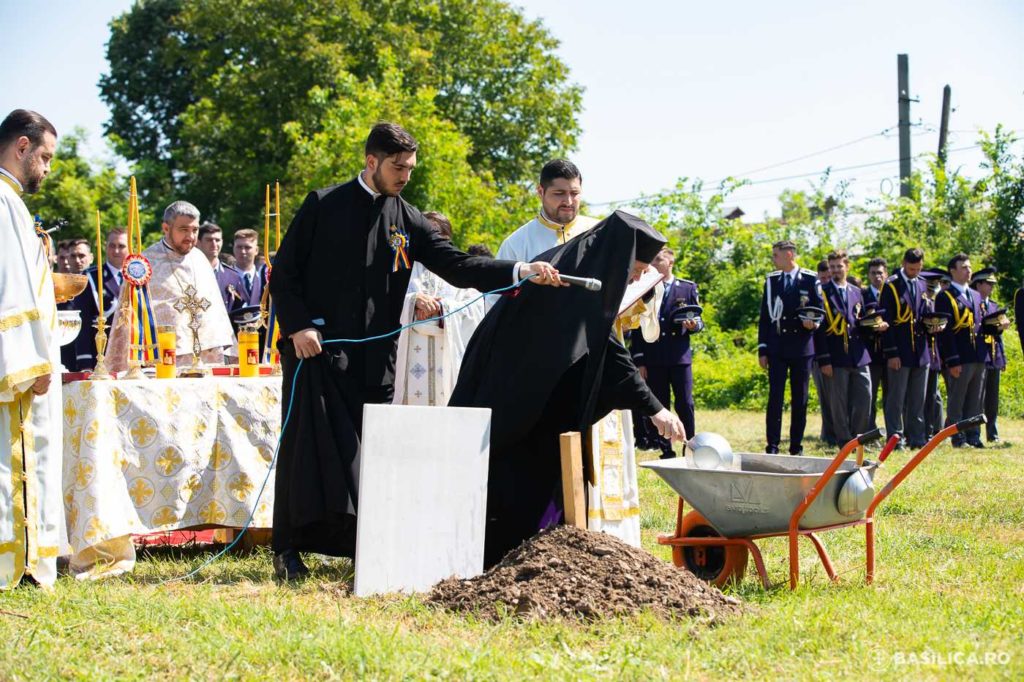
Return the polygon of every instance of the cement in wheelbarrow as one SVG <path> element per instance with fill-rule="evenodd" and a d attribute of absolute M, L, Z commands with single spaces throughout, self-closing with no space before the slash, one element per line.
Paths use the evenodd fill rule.
<path fill-rule="evenodd" d="M 793 512 L 831 463 L 831 458 L 745 453 L 735 453 L 734 467 L 729 469 L 698 469 L 689 457 L 643 462 L 641 466 L 652 469 L 672 487 L 678 495 L 705 517 L 715 530 L 725 537 L 746 537 L 786 531 Z M 862 517 L 863 513 L 850 516 L 839 513 L 836 502 L 840 491 L 851 473 L 863 467 L 872 479 L 878 464 L 867 461 L 859 468 L 854 462 L 844 462 L 802 518 L 800 528 L 809 529 L 854 521 Z"/>

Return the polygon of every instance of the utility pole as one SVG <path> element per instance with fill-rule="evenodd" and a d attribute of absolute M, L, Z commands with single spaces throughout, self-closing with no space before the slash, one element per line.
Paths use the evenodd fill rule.
<path fill-rule="evenodd" d="M 947 154 L 947 141 L 950 111 L 951 89 L 948 84 L 944 87 L 943 94 L 943 98 L 939 136 L 938 159 L 940 166 L 944 167 Z"/>
<path fill-rule="evenodd" d="M 911 163 L 910 118 L 909 71 L 908 54 L 898 54 L 898 123 L 899 145 L 900 183 L 900 197 L 910 197 Z"/>

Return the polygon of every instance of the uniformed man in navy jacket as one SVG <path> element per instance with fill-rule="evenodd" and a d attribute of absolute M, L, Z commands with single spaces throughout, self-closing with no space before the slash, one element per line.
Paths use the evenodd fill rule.
<path fill-rule="evenodd" d="M 792 401 L 789 450 L 790 454 L 802 454 L 802 438 L 805 430 L 809 379 L 814 351 L 813 334 L 819 324 L 800 317 L 801 308 L 821 306 L 816 274 L 811 270 L 800 268 L 796 262 L 797 248 L 794 242 L 787 240 L 773 244 L 772 257 L 776 269 L 766 277 L 760 312 L 758 340 L 759 363 L 769 374 L 769 398 L 766 416 L 766 452 L 772 454 L 779 453 L 785 385 L 788 377 Z"/>
<path fill-rule="evenodd" d="M 693 382 L 691 336 L 703 330 L 704 324 L 701 317 L 674 322 L 673 315 L 685 306 L 700 305 L 697 285 L 692 281 L 674 277 L 672 270 L 676 256 L 671 249 L 664 248 L 651 264 L 666 277 L 659 315 L 660 336 L 657 342 L 647 343 L 640 334 L 632 334 L 631 353 L 634 362 L 653 393 L 664 406 L 669 407 L 670 391 L 674 398 L 675 409 L 689 437 L 695 435 L 695 407 L 693 397 Z M 647 430 L 649 440 L 662 451 L 663 459 L 675 456 L 670 441 Z"/>

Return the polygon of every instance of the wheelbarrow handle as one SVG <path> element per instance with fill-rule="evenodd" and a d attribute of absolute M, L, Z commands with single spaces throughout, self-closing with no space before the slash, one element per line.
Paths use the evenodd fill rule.
<path fill-rule="evenodd" d="M 880 439 L 885 435 L 883 430 L 880 428 L 876 428 L 857 437 L 857 440 L 860 445 L 866 445 Z"/>
<path fill-rule="evenodd" d="M 960 421 L 955 424 L 957 432 L 962 432 L 968 429 L 987 423 L 987 420 L 984 414 L 979 414 Z"/>

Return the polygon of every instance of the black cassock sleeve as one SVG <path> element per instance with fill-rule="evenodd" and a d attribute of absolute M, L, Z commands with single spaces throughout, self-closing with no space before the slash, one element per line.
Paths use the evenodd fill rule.
<path fill-rule="evenodd" d="M 664 408 L 640 375 L 627 350 L 615 337 L 610 335 L 608 341 L 608 348 L 605 357 L 597 406 L 597 414 L 602 416 L 614 409 L 628 409 L 635 410 L 646 416 L 653 416 Z"/>
<path fill-rule="evenodd" d="M 406 226 L 410 240 L 410 255 L 412 260 L 421 262 L 425 267 L 458 288 L 473 288 L 485 292 L 513 285 L 513 268 L 516 262 L 471 256 L 457 249 L 447 240 L 440 236 L 418 212 L 413 212 Z"/>
<path fill-rule="evenodd" d="M 319 199 L 316 192 L 311 192 L 307 196 L 284 236 L 272 265 L 270 280 L 270 287 L 276 314 L 280 323 L 283 337 L 312 326 L 312 316 L 306 304 L 304 294 L 304 272 L 308 264 L 314 236 Z"/>

